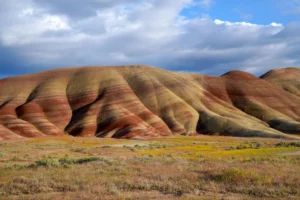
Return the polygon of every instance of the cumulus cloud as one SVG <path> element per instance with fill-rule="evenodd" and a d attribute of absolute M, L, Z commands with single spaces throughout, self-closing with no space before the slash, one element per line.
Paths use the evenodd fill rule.
<path fill-rule="evenodd" d="M 195 6 L 195 3 L 213 1 L 171 0 L 146 0 L 140 1 L 130 0 L 118 0 L 114 1 L 102 0 L 66 0 L 62 1 L 56 0 L 24 0 L 20 1 L 14 0 L 0 0 L 0 76 L 28 73 L 56 67 L 96 65 L 110 65 L 143 64 L 152 65 L 172 70 L 202 73 L 217 75 L 221 74 L 229 70 L 236 69 L 246 70 L 256 74 L 260 74 L 271 68 L 299 65 L 300 61 L 298 57 L 300 49 L 299 24 L 294 23 L 285 27 L 275 22 L 268 25 L 253 24 L 248 22 L 232 22 L 219 19 L 212 20 L 208 17 L 189 19 L 179 14 L 187 7 Z"/>

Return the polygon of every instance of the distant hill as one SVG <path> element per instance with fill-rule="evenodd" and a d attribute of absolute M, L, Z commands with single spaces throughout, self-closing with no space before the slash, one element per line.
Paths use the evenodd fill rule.
<path fill-rule="evenodd" d="M 273 70 L 258 78 L 251 74 L 241 71 L 232 71 L 218 77 L 190 74 L 177 73 L 157 68 L 145 66 L 125 66 L 123 67 L 89 67 L 57 69 L 29 75 L 8 78 L 0 80 L 0 140 L 34 137 L 71 135 L 85 137 L 89 136 L 123 138 L 135 139 L 152 137 L 169 136 L 176 134 L 192 135 L 197 134 L 215 134 L 237 136 L 278 137 L 292 138 L 294 134 L 300 134 L 300 97 L 299 88 L 300 70 L 296 68 L 289 68 Z"/>
<path fill-rule="evenodd" d="M 291 67 L 290 68 L 286 68 L 282 69 L 272 70 L 261 76 L 261 78 L 271 83 L 276 85 L 284 90 L 285 90 L 291 93 L 300 97 L 300 70 L 299 68 Z"/>

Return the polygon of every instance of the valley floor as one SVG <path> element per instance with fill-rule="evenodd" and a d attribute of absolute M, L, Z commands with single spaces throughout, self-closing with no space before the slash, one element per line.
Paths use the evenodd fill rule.
<path fill-rule="evenodd" d="M 131 140 L 65 137 L 61 138 L 45 138 L 8 142 L 0 142 L 0 199 L 152 199 L 300 199 L 300 141 L 274 139 L 209 136 L 196 136 L 190 137 L 178 136 L 171 138 L 164 138 L 145 140 Z"/>

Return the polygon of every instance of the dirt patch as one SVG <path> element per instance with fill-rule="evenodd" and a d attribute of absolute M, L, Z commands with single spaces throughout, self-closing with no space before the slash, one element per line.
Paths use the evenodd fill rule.
<path fill-rule="evenodd" d="M 297 151 L 285 153 L 280 154 L 282 155 L 300 155 L 300 150 L 297 150 Z"/>

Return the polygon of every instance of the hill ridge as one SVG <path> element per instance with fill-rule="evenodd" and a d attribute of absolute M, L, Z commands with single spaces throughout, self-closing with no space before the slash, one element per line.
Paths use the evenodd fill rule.
<path fill-rule="evenodd" d="M 169 136 L 176 134 L 192 135 L 197 134 L 216 134 L 238 136 L 283 137 L 291 138 L 300 133 L 300 98 L 280 88 L 265 78 L 260 79 L 249 73 L 235 70 L 218 77 L 192 74 L 177 73 L 154 67 L 141 65 L 131 65 L 129 66 L 99 67 L 95 66 L 72 68 L 66 68 L 50 70 L 29 75 L 7 78 L 0 80 L 0 140 L 13 139 L 21 137 L 35 137 L 71 135 L 76 136 L 90 136 L 124 138 L 136 139 L 141 138 Z"/>

